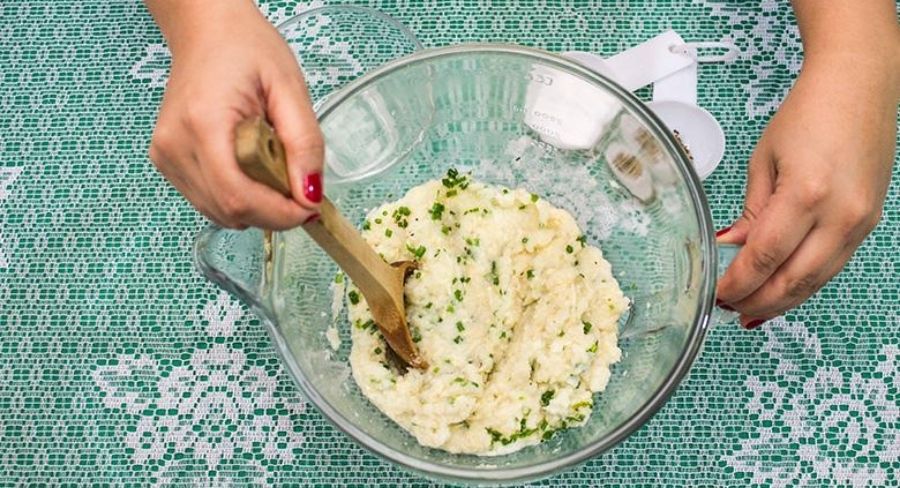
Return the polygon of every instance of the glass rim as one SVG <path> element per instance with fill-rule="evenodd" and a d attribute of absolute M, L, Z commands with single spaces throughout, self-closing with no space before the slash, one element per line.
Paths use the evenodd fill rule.
<path fill-rule="evenodd" d="M 472 43 L 421 50 L 376 68 L 325 97 L 316 114 L 320 121 L 325 119 L 343 102 L 376 81 L 408 66 L 448 57 L 475 54 L 492 54 L 520 56 L 551 65 L 566 72 L 603 87 L 616 96 L 623 106 L 639 119 L 661 143 L 674 160 L 692 201 L 702 246 L 703 265 L 699 298 L 695 311 L 695 317 L 680 355 L 664 381 L 635 412 L 604 436 L 576 451 L 556 458 L 519 467 L 474 468 L 449 466 L 417 458 L 390 447 L 360 429 L 349 419 L 342 415 L 310 384 L 280 337 L 273 340 L 290 374 L 313 405 L 335 426 L 371 452 L 402 467 L 430 476 L 466 482 L 509 483 L 545 477 L 574 466 L 609 450 L 646 423 L 666 402 L 686 375 L 698 354 L 709 326 L 716 281 L 717 257 L 710 210 L 699 179 L 682 148 L 662 122 L 631 93 L 605 77 L 575 62 L 546 51 L 507 44 Z M 263 315 L 271 334 L 280 336 L 275 318 Z M 351 7 L 355 10 L 373 11 L 381 16 L 386 15 L 365 7 Z M 349 7 L 324 7 L 316 10 Z M 294 21 L 295 17 L 278 26 Z"/>
<path fill-rule="evenodd" d="M 415 51 L 423 50 L 423 46 L 418 38 L 408 27 L 391 16 L 374 8 L 357 5 L 326 5 L 306 10 L 288 18 L 275 26 L 276 30 L 280 33 L 285 29 L 300 22 L 306 18 L 321 14 L 326 14 L 330 12 L 350 12 L 364 14 L 384 22 L 399 32 L 415 46 Z"/>

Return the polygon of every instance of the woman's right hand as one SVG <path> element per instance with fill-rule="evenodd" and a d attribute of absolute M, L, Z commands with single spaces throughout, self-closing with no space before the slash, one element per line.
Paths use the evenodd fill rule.
<path fill-rule="evenodd" d="M 273 230 L 281 230 L 301 225 L 315 214 L 323 195 L 322 184 L 323 139 L 297 62 L 284 40 L 249 0 L 222 2 L 218 0 L 147 0 L 147 4 L 167 38 L 173 58 L 171 73 L 158 117 L 149 153 L 158 170 L 202 213 L 221 226 L 233 228 L 257 227 Z M 236 126 L 242 119 L 263 114 L 274 127 L 285 147 L 292 197 L 287 197 L 251 179 L 240 170 L 235 158 L 234 135 Z"/>

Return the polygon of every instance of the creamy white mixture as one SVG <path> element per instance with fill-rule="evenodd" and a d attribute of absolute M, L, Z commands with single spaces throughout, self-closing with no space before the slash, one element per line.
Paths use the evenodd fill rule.
<path fill-rule="evenodd" d="M 604 390 L 610 377 L 610 366 L 621 358 L 617 343 L 617 320 L 629 305 L 598 248 L 587 245 L 572 215 L 527 192 L 482 184 L 450 170 L 447 177 L 411 189 L 402 199 L 372 210 L 363 227 L 363 236 L 388 262 L 415 259 L 420 267 L 406 282 L 407 314 L 413 337 L 431 368 L 398 374 L 385 356 L 387 347 L 372 320 L 363 297 L 351 283 L 347 293 L 352 332 L 351 366 L 354 378 L 364 394 L 388 416 L 414 435 L 421 444 L 456 453 L 495 455 L 511 452 L 551 437 L 557 430 L 582 425 L 592 412 L 593 393 Z"/>

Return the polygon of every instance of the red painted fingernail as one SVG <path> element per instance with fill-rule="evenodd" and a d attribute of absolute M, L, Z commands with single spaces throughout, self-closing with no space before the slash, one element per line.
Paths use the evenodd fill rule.
<path fill-rule="evenodd" d="M 322 190 L 322 179 L 320 173 L 312 173 L 307 175 L 306 176 L 304 182 L 304 189 L 303 187 L 305 197 L 310 201 L 314 203 L 321 203 L 323 195 Z"/>
<path fill-rule="evenodd" d="M 318 220 L 320 216 L 318 213 L 315 213 L 308 217 L 304 224 L 306 224 L 314 222 Z"/>
<path fill-rule="evenodd" d="M 766 320 L 758 319 L 750 321 L 743 325 L 743 328 L 750 330 L 754 329 L 758 327 L 766 322 Z"/>
<path fill-rule="evenodd" d="M 716 236 L 717 238 L 720 237 L 725 234 L 731 230 L 732 226 L 728 226 L 716 232 Z"/>
<path fill-rule="evenodd" d="M 722 301 L 718 299 L 716 299 L 715 303 L 718 307 L 728 311 L 735 311 L 735 309 L 730 306 Z"/>

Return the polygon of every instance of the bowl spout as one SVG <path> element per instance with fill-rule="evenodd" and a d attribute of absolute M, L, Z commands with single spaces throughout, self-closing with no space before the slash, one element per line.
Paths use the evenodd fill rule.
<path fill-rule="evenodd" d="M 194 259 L 196 267 L 206 278 L 232 294 L 249 306 L 258 309 L 266 309 L 263 301 L 267 262 L 267 244 L 270 240 L 266 238 L 264 230 L 252 229 L 240 231 L 220 228 L 216 226 L 209 226 L 198 234 L 194 243 Z"/>

